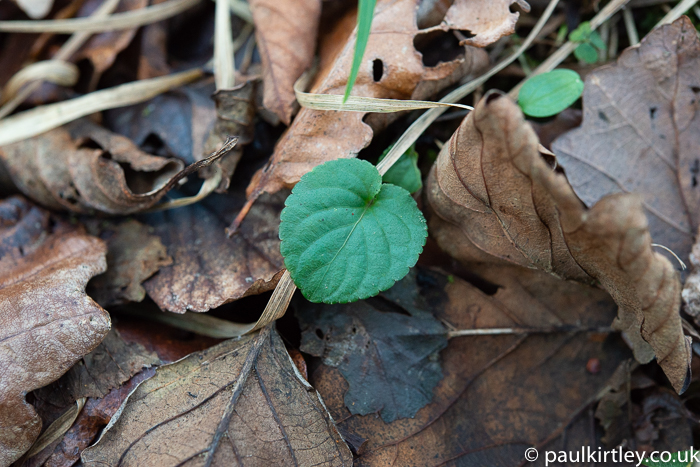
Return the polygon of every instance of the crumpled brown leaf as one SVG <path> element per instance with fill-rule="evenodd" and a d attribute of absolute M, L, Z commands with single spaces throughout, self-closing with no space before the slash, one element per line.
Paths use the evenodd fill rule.
<path fill-rule="evenodd" d="M 125 214 L 141 211 L 154 205 L 182 178 L 213 162 L 214 158 L 205 159 L 185 168 L 180 160 L 149 155 L 140 150 L 129 140 L 84 119 L 35 137 L 0 148 L 0 159 L 6 166 L 14 182 L 23 193 L 49 208 L 82 213 L 101 212 L 111 214 Z"/>
<path fill-rule="evenodd" d="M 372 28 L 364 57 L 352 94 L 367 97 L 401 99 L 424 99 L 467 75 L 478 73 L 488 65 L 488 58 L 485 51 L 466 46 L 464 55 L 450 62 L 441 63 L 434 67 L 425 67 L 413 40 L 422 33 L 416 25 L 417 0 L 380 0 L 376 5 Z M 363 121 L 366 114 L 362 112 L 320 111 L 303 108 L 287 131 L 280 139 L 267 165 L 256 173 L 247 190 L 250 204 L 263 192 L 274 193 L 285 187 L 290 188 L 306 173 L 318 165 L 330 160 L 354 157 L 371 142 L 373 135 L 387 119 L 376 119 L 377 126 L 373 128 Z M 320 39 L 320 69 L 310 92 L 329 94 L 343 94 L 351 67 L 354 52 L 356 15 L 351 11 L 324 37 Z M 232 226 L 234 231 L 245 214 L 245 210 Z"/>
<path fill-rule="evenodd" d="M 7 465 L 22 455 L 31 445 L 41 430 L 41 421 L 34 409 L 25 400 L 26 393 L 49 383 L 61 376 L 80 358 L 95 348 L 110 329 L 110 316 L 84 293 L 85 285 L 91 277 L 104 271 L 106 247 L 101 240 L 87 235 L 81 230 L 61 222 L 49 229 L 49 214 L 17 196 L 0 202 L 0 335 L 0 366 L 2 373 L 0 380 L 0 465 Z"/>
<path fill-rule="evenodd" d="M 204 155 L 210 154 L 220 148 L 231 134 L 239 138 L 237 146 L 215 164 L 222 172 L 222 179 L 216 191 L 222 193 L 229 188 L 231 177 L 237 166 L 243 153 L 243 147 L 253 141 L 253 124 L 255 116 L 255 100 L 258 80 L 250 79 L 230 89 L 224 89 L 216 91 L 213 96 L 216 104 L 216 120 L 204 145 Z"/>
<path fill-rule="evenodd" d="M 212 195 L 199 203 L 181 208 L 150 214 L 139 219 L 152 227 L 168 250 L 168 254 L 173 258 L 173 264 L 161 268 L 159 272 L 143 284 L 147 293 L 162 309 L 178 313 L 189 311 L 204 312 L 245 296 L 258 294 L 274 288 L 282 274 L 283 260 L 279 250 L 279 216 L 288 192 L 265 196 L 251 209 L 248 220 L 244 222 L 237 235 L 229 239 L 224 232 L 227 222 L 245 201 L 241 183 L 235 182 L 239 190 L 227 195 Z"/>
<path fill-rule="evenodd" d="M 616 63 L 599 68 L 587 76 L 583 95 L 584 109 L 582 126 L 556 140 L 552 148 L 577 195 L 589 206 L 612 193 L 639 193 L 649 221 L 649 230 L 654 241 L 671 249 L 684 260 L 688 257 L 700 222 L 700 186 L 698 180 L 700 169 L 700 116 L 696 111 L 700 82 L 700 45 L 694 25 L 686 16 L 653 31 L 638 45 L 623 52 Z"/>
<path fill-rule="evenodd" d="M 352 456 L 317 393 L 297 371 L 277 333 L 269 327 L 253 335 L 226 341 L 208 350 L 193 354 L 176 363 L 159 368 L 154 376 L 140 385 L 122 407 L 117 420 L 112 422 L 95 445 L 82 452 L 84 466 L 150 465 L 169 466 L 182 465 L 196 459 L 214 466 L 235 465 L 352 465 Z"/>
<path fill-rule="evenodd" d="M 377 415 L 353 416 L 345 406 L 344 394 L 348 386 L 337 369 L 325 365 L 311 366 L 310 382 L 319 391 L 345 439 L 359 439 L 356 466 L 416 466 L 457 465 L 464 466 L 519 466 L 526 449 L 532 446 L 549 449 L 574 450 L 591 443 L 589 420 L 583 415 L 586 443 L 571 442 L 574 424 L 596 398 L 620 363 L 629 358 L 629 351 L 620 340 L 583 330 L 605 326 L 615 315 L 615 304 L 604 291 L 573 282 L 564 282 L 538 271 L 512 267 L 469 265 L 473 283 L 425 270 L 418 270 L 416 286 L 438 319 L 459 330 L 524 327 L 545 329 L 562 325 L 561 332 L 514 335 L 453 337 L 440 355 L 444 377 L 435 389 L 432 401 L 412 418 L 386 423 Z M 597 357 L 602 365 L 600 373 L 593 375 L 586 371 L 586 362 Z"/>
<path fill-rule="evenodd" d="M 264 106 L 275 113 L 285 125 L 289 125 L 296 101 L 293 85 L 302 73 L 312 65 L 315 49 L 321 10 L 321 0 L 305 0 L 293 2 L 281 2 L 273 0 L 251 0 L 250 5 L 256 28 L 256 37 L 263 68 L 264 92 Z"/>
<path fill-rule="evenodd" d="M 162 267 L 170 265 L 173 261 L 158 236 L 152 234 L 153 229 L 135 220 L 131 219 L 117 224 L 111 224 L 101 229 L 101 238 L 107 242 L 107 272 L 96 277 L 89 283 L 88 292 L 103 307 L 130 302 L 140 302 L 146 297 L 146 291 L 140 284 L 158 271 Z"/>
<path fill-rule="evenodd" d="M 456 0 L 449 8 L 441 24 L 431 29 L 454 30 L 468 31 L 472 36 L 461 41 L 460 46 L 465 44 L 484 48 L 504 36 L 515 33 L 515 25 L 519 16 L 518 12 L 510 12 L 511 5 L 516 4 L 527 13 L 531 10 L 529 4 L 523 0 L 492 0 L 488 1 Z"/>
<path fill-rule="evenodd" d="M 429 202 L 435 213 L 429 224 L 430 231 L 442 248 L 461 261 L 506 262 L 545 271 L 558 277 L 590 283 L 597 280 L 620 305 L 616 326 L 625 332 L 639 361 L 648 362 L 654 355 L 676 390 L 682 393 L 690 380 L 691 338 L 684 338 L 680 315 L 680 281 L 669 260 L 652 250 L 650 237 L 640 197 L 630 194 L 616 194 L 605 197 L 589 210 L 576 196 L 565 177 L 549 167 L 538 151 L 538 139 L 515 103 L 495 91 L 484 97 L 442 150 L 430 174 L 427 189 Z"/>

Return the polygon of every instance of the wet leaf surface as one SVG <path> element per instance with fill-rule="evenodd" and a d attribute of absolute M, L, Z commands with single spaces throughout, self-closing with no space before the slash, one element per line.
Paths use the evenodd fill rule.
<path fill-rule="evenodd" d="M 511 466 L 521 463 L 526 448 L 543 445 L 553 440 L 567 443 L 568 436 L 560 437 L 569 425 L 574 426 L 588 407 L 595 403 L 598 393 L 629 354 L 618 338 L 582 331 L 607 326 L 615 314 L 616 306 L 604 291 L 571 282 L 562 282 L 543 273 L 510 267 L 473 267 L 472 284 L 461 279 L 418 269 L 413 287 L 439 319 L 455 329 L 473 329 L 564 326 L 561 332 L 514 335 L 454 337 L 440 354 L 444 377 L 435 389 L 432 401 L 413 417 L 388 423 L 374 415 L 354 415 L 344 406 L 348 386 L 339 369 L 323 364 L 310 374 L 310 382 L 318 389 L 342 432 L 350 439 L 367 439 L 360 446 L 356 465 L 377 466 L 394 465 L 436 466 L 445 464 Z M 601 371 L 593 376 L 586 369 L 586 362 L 592 358 L 600 359 Z M 394 299 L 410 310 L 410 294 L 401 288 Z"/>

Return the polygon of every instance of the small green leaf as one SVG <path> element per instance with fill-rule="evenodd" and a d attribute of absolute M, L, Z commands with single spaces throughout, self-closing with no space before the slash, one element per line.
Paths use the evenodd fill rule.
<path fill-rule="evenodd" d="M 519 93 L 518 103 L 525 114 L 534 117 L 547 117 L 557 114 L 571 105 L 579 98 L 584 88 L 584 84 L 579 75 L 575 71 L 564 69 L 558 69 L 550 72 L 537 75 L 527 81 L 522 87 Z"/>
<path fill-rule="evenodd" d="M 345 91 L 343 102 L 347 101 L 350 95 L 356 79 L 369 38 L 375 8 L 376 4 L 376 0 L 359 0 L 358 13 L 358 21 L 356 41 L 352 65 Z"/>
<path fill-rule="evenodd" d="M 415 146 L 411 146 L 385 174 L 383 177 L 383 182 L 388 183 L 402 187 L 412 194 L 416 192 L 422 188 L 422 184 L 421 173 L 417 165 L 419 155 L 415 150 Z M 386 155 L 393 146 L 393 145 L 386 149 L 379 159 L 380 163 Z"/>
<path fill-rule="evenodd" d="M 592 32 L 589 22 L 583 22 L 569 35 L 569 39 L 573 42 L 584 42 L 588 40 Z"/>
<path fill-rule="evenodd" d="M 602 38 L 598 32 L 594 31 L 595 32 L 592 32 L 589 39 L 590 39 L 590 43 L 596 48 L 601 51 L 605 51 L 606 49 L 606 45 Z"/>
<path fill-rule="evenodd" d="M 356 159 L 338 159 L 319 166 L 302 177 L 285 203 L 280 226 L 281 252 L 285 259 L 285 265 L 295 283 L 307 299 L 313 302 L 344 303 L 370 297 L 389 288 L 408 273 L 410 267 L 415 265 L 425 243 L 427 235 L 426 222 L 415 201 L 405 189 L 391 184 L 383 184 L 379 172 L 368 162 Z"/>
<path fill-rule="evenodd" d="M 664 461 L 660 460 L 662 455 L 668 455 L 658 452 L 654 455 L 657 462 L 652 461 L 648 458 L 643 459 L 641 464 L 651 467 L 689 467 L 694 463 L 693 454 L 695 454 L 696 460 L 699 452 L 693 449 L 692 451 L 683 451 L 672 454 L 670 460 L 666 456 Z"/>
<path fill-rule="evenodd" d="M 585 42 L 578 45 L 578 47 L 574 50 L 574 54 L 576 58 L 589 64 L 595 64 L 598 60 L 598 51 L 589 42 Z"/>

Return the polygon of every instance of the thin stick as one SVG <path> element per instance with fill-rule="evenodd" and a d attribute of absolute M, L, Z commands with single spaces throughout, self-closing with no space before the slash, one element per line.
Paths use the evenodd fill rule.
<path fill-rule="evenodd" d="M 634 20 L 632 12 L 630 8 L 624 8 L 622 11 L 623 18 L 630 46 L 633 46 L 639 44 L 639 37 Z"/>
<path fill-rule="evenodd" d="M 448 338 L 471 336 L 498 335 L 544 334 L 552 333 L 575 332 L 608 333 L 615 332 L 611 327 L 604 327 L 579 328 L 575 326 L 568 326 L 555 326 L 543 328 L 490 328 L 474 329 L 452 330 L 447 333 Z"/>
<path fill-rule="evenodd" d="M 665 24 L 669 24 L 677 19 L 687 11 L 695 6 L 698 0 L 684 0 L 679 3 L 660 20 L 655 27 L 655 28 Z"/>
<path fill-rule="evenodd" d="M 214 59 L 214 71 L 216 87 L 217 90 L 230 89 L 235 86 L 235 75 L 234 48 L 233 44 L 229 0 L 216 0 L 215 15 Z"/>
<path fill-rule="evenodd" d="M 116 14 L 106 17 L 97 19 L 92 17 L 54 20 L 24 21 L 0 21 L 0 32 L 33 33 L 42 33 L 49 32 L 61 34 L 70 34 L 81 31 L 86 32 L 101 32 L 135 28 L 169 18 L 196 5 L 202 0 L 170 0 L 165 2 L 140 9 Z"/>
<path fill-rule="evenodd" d="M 527 50 L 549 19 L 560 0 L 551 0 L 543 14 L 519 48 L 510 56 L 499 63 L 483 75 L 459 87 L 440 100 L 441 103 L 454 103 L 459 101 L 479 87 L 491 77 L 509 65 Z M 422 115 L 405 131 L 386 156 L 376 167 L 382 176 L 411 146 L 418 138 L 434 121 L 438 117 L 444 113 L 447 107 L 430 109 Z"/>

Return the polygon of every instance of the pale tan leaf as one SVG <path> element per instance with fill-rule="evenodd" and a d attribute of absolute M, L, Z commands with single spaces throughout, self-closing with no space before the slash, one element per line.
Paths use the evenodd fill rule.
<path fill-rule="evenodd" d="M 179 465 L 250 466 L 287 465 L 352 466 L 352 456 L 318 394 L 298 372 L 276 332 L 268 326 L 258 333 L 235 340 L 230 340 L 210 349 L 193 354 L 178 362 L 158 369 L 155 376 L 141 384 L 128 398 L 96 444 L 83 452 L 82 457 L 85 467 L 142 465 L 175 466 Z"/>

